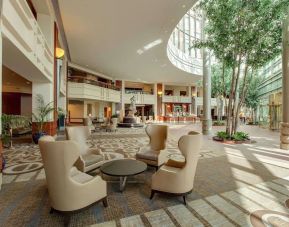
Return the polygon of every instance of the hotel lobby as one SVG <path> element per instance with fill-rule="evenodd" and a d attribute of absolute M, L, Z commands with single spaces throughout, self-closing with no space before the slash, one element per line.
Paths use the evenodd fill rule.
<path fill-rule="evenodd" d="M 121 1 L 105 0 L 0 0 L 0 61 L 2 65 L 0 72 L 0 112 L 1 116 L 0 165 L 0 226 L 90 226 L 94 227 L 241 226 L 289 226 L 289 21 L 289 3 L 281 0 L 258 1 L 254 2 L 213 0 L 125 0 Z M 276 79 L 280 79 L 280 87 L 273 89 Z M 264 102 L 264 96 L 268 97 L 268 103 Z"/>

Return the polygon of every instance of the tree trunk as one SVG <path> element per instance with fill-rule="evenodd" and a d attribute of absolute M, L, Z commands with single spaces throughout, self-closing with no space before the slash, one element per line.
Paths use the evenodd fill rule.
<path fill-rule="evenodd" d="M 232 115 L 232 111 L 231 107 L 232 103 L 233 95 L 236 79 L 236 69 L 235 65 L 233 66 L 232 75 L 231 84 L 230 89 L 229 100 L 227 108 L 227 112 L 226 129 L 226 133 L 230 135 L 231 135 L 231 128 L 232 118 L 231 120 Z"/>
<path fill-rule="evenodd" d="M 234 93 L 234 97 L 233 95 L 234 101 L 233 106 L 232 111 L 231 109 L 233 115 L 231 121 L 231 131 L 230 136 L 231 136 L 236 132 L 235 123 L 238 119 L 239 116 L 236 116 L 236 111 L 238 103 L 238 94 L 239 82 L 241 67 L 241 62 L 242 58 L 243 57 L 239 56 L 238 64 L 238 68 L 237 72 L 235 85 L 232 92 Z"/>
<path fill-rule="evenodd" d="M 247 81 L 248 69 L 249 67 L 247 63 L 245 66 L 245 68 L 243 80 L 243 85 L 241 93 L 241 95 L 236 111 L 235 115 L 237 116 L 237 118 L 236 118 L 234 123 L 235 125 L 235 131 L 237 131 L 239 123 L 239 119 L 238 116 L 239 116 L 241 108 L 244 102 L 246 96 L 248 84 Z"/>
<path fill-rule="evenodd" d="M 224 100 L 222 100 L 222 109 L 221 109 L 223 112 L 224 104 L 225 102 L 225 106 L 226 114 L 228 117 L 227 106 L 227 95 L 226 91 L 225 76 L 225 64 L 223 61 L 222 68 L 222 73 L 223 89 L 223 96 Z"/>

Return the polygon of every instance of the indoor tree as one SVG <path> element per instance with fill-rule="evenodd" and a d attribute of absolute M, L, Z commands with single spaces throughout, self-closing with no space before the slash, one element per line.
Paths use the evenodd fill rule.
<path fill-rule="evenodd" d="M 224 105 L 227 106 L 227 98 L 229 94 L 230 76 L 230 68 L 226 68 L 223 64 L 216 64 L 212 66 L 212 85 L 211 90 L 212 88 L 212 93 L 211 93 L 213 98 L 216 98 L 218 107 L 217 120 L 220 121 L 222 120 L 222 112 Z"/>
<path fill-rule="evenodd" d="M 260 98 L 259 91 L 258 89 L 262 81 L 262 78 L 256 75 L 254 76 L 253 76 L 248 85 L 248 90 L 246 94 L 245 100 L 244 102 L 246 107 L 250 109 L 251 114 L 251 118 L 254 124 L 255 122 L 256 124 L 256 112 L 258 107 L 260 103 Z"/>
<path fill-rule="evenodd" d="M 248 91 L 249 82 L 255 74 L 256 70 L 274 58 L 281 53 L 282 33 L 282 21 L 285 16 L 287 8 L 289 4 L 289 0 L 264 0 L 260 1 L 238 0 L 201 0 L 199 6 L 206 18 L 206 24 L 204 29 L 205 35 L 205 39 L 194 43 L 193 47 L 202 48 L 206 48 L 210 50 L 219 62 L 231 69 L 229 92 L 229 99 L 227 107 L 227 117 L 226 132 L 231 136 L 237 132 L 238 122 L 240 109 L 244 104 L 246 95 Z M 240 83 L 244 84 L 240 90 Z"/>

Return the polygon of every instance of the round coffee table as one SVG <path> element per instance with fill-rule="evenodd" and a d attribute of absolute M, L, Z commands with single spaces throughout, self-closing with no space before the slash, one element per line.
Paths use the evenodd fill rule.
<path fill-rule="evenodd" d="M 143 162 L 137 160 L 129 159 L 119 159 L 121 160 L 116 160 L 108 162 L 104 164 L 100 167 L 100 170 L 103 174 L 111 176 L 120 177 L 120 189 L 121 193 L 124 190 L 126 182 L 128 176 L 131 176 L 139 174 L 143 172 L 147 169 L 147 164 Z"/>

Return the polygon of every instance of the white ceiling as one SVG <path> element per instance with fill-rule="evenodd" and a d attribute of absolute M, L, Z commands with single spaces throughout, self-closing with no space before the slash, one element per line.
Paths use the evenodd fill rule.
<path fill-rule="evenodd" d="M 146 82 L 163 82 L 183 84 L 193 83 L 200 79 L 199 76 L 190 74 L 180 70 L 171 64 L 167 56 L 167 43 L 171 33 L 176 25 L 182 17 L 194 4 L 195 0 L 81 0 L 59 0 L 59 5 L 66 35 L 72 62 L 112 77 L 112 78 Z"/>

